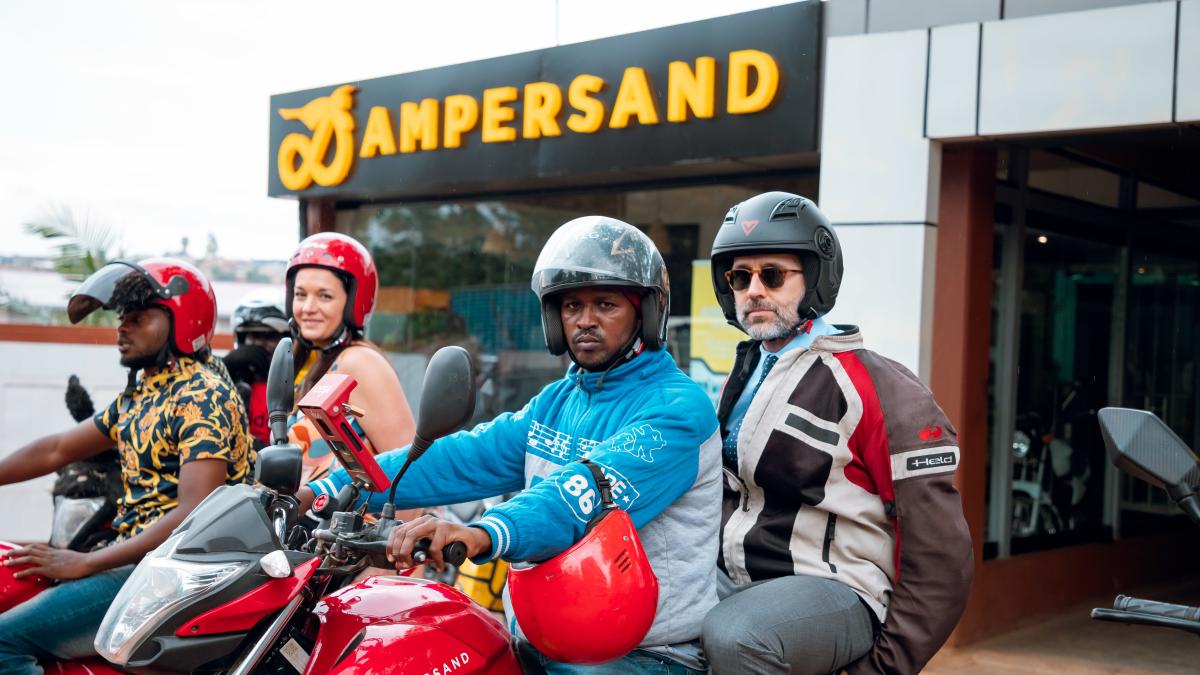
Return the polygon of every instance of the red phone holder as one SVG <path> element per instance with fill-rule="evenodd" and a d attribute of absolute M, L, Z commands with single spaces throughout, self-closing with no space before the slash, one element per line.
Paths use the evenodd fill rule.
<path fill-rule="evenodd" d="M 298 408 L 311 420 L 353 480 L 360 488 L 376 492 L 385 491 L 390 485 L 390 481 L 368 448 L 367 444 L 355 431 L 349 422 L 352 416 L 362 414 L 347 402 L 357 383 L 351 376 L 329 373 L 320 379 L 298 404 Z"/>

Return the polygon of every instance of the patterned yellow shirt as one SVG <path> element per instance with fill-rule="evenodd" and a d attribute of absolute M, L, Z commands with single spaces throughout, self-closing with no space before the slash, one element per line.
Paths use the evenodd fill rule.
<path fill-rule="evenodd" d="M 113 524 L 121 541 L 141 532 L 178 505 L 179 468 L 190 460 L 221 459 L 227 463 L 226 484 L 249 482 L 255 457 L 243 404 L 229 382 L 210 367 L 185 356 L 172 367 L 141 379 L 131 394 L 123 392 L 104 410 L 97 413 L 93 419 L 100 431 L 115 441 L 121 457 L 124 494 L 118 501 L 118 512 Z"/>

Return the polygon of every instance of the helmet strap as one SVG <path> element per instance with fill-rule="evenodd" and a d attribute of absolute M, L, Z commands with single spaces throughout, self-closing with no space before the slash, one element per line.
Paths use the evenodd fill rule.
<path fill-rule="evenodd" d="M 317 345 L 303 336 L 294 317 L 288 319 L 288 322 L 291 334 L 294 339 L 306 348 L 310 350 L 320 351 L 324 354 L 333 354 L 350 343 L 353 339 L 353 335 L 344 322 L 341 325 L 338 331 L 328 345 L 323 347 Z"/>
<path fill-rule="evenodd" d="M 602 508 L 596 511 L 590 519 L 585 528 L 585 535 L 591 531 L 609 512 L 618 508 L 612 498 L 611 484 L 598 465 L 585 458 L 579 462 L 590 471 L 596 483 L 600 496 Z"/>

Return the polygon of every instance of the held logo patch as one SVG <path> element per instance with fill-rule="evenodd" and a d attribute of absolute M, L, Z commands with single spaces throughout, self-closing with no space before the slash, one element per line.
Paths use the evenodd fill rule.
<path fill-rule="evenodd" d="M 940 453 L 908 458 L 907 463 L 907 470 L 912 471 L 937 467 L 954 466 L 957 462 L 954 453 L 948 452 Z"/>
<path fill-rule="evenodd" d="M 959 460 L 959 448 L 955 446 L 944 446 L 915 450 L 897 454 L 892 456 L 892 465 L 893 481 L 933 474 L 954 472 Z"/>
<path fill-rule="evenodd" d="M 632 429 L 621 433 L 611 438 L 610 442 L 611 446 L 615 451 L 624 452 L 635 456 L 648 463 L 653 463 L 653 452 L 666 447 L 666 442 L 661 433 L 649 424 L 643 424 Z"/>
<path fill-rule="evenodd" d="M 571 509 L 574 516 L 581 522 L 586 523 L 600 504 L 600 498 L 596 489 L 585 474 L 591 474 L 581 466 L 579 470 L 565 471 L 559 474 L 555 479 L 561 498 Z M 610 483 L 613 501 L 622 509 L 629 511 L 640 495 L 636 488 L 622 475 L 612 468 L 597 464 Z"/>

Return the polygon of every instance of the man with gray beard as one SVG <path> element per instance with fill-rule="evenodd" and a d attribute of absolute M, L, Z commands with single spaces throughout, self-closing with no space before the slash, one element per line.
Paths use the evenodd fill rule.
<path fill-rule="evenodd" d="M 955 430 L 926 387 L 903 366 L 866 349 L 857 326 L 829 325 L 822 317 L 834 307 L 843 273 L 842 250 L 832 227 L 813 202 L 794 194 L 770 191 L 730 208 L 713 244 L 712 261 L 713 288 L 727 320 L 751 336 L 740 345 L 718 407 L 725 472 L 718 583 L 720 602 L 705 618 L 703 645 L 714 673 L 917 673 L 945 641 L 965 606 L 973 569 L 971 542 L 953 480 L 959 457 Z"/>

